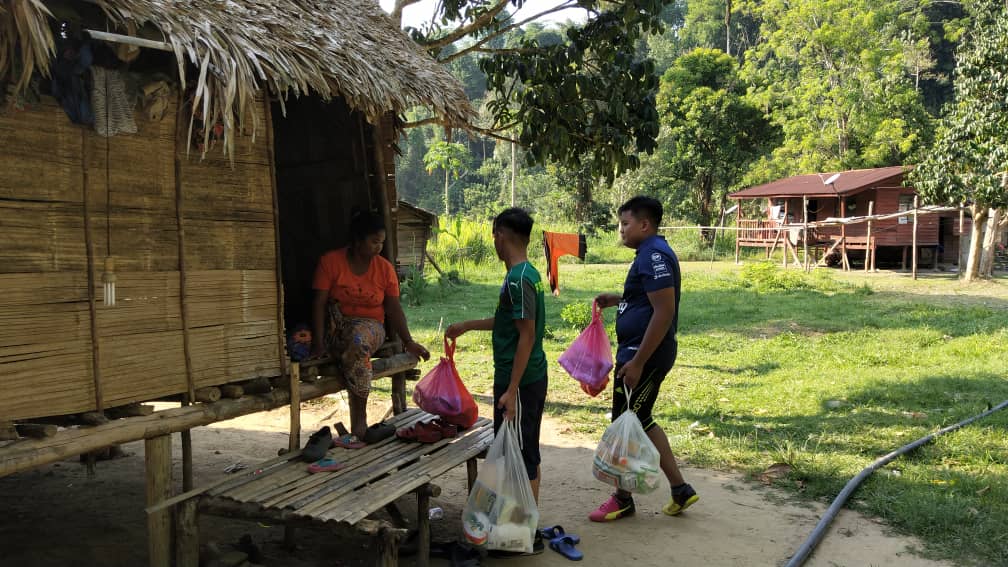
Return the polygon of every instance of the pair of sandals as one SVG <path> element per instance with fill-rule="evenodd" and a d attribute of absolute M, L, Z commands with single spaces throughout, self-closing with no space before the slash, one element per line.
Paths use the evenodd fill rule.
<path fill-rule="evenodd" d="M 444 439 L 453 438 L 458 435 L 458 430 L 457 426 L 447 423 L 440 419 L 435 419 L 427 422 L 418 422 L 411 426 L 397 429 L 395 434 L 400 439 L 410 441 L 417 441 L 423 443 L 435 443 Z"/>
<path fill-rule="evenodd" d="M 564 530 L 562 526 L 557 525 L 552 527 L 542 528 L 539 531 L 540 536 L 549 543 L 550 548 L 572 561 L 579 561 L 583 559 L 583 553 L 574 546 L 581 542 L 580 537 L 575 534 L 567 534 Z"/>

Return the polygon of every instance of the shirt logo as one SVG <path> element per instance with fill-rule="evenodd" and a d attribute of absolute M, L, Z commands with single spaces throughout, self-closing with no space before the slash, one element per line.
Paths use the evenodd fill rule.
<path fill-rule="evenodd" d="M 656 263 L 660 262 L 664 259 L 663 258 L 661 254 L 657 252 L 656 252 L 651 255 L 651 260 Z"/>
<path fill-rule="evenodd" d="M 625 310 L 627 307 L 627 302 L 625 301 L 621 301 L 618 305 L 618 306 L 617 310 L 618 314 L 622 314 Z"/>
<path fill-rule="evenodd" d="M 671 276 L 668 267 L 665 261 L 661 260 L 662 261 L 657 261 L 652 264 L 652 268 L 654 275 L 655 280 Z"/>

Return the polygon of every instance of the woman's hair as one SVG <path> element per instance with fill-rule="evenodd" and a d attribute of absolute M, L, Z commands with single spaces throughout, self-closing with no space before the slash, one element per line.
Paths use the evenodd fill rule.
<path fill-rule="evenodd" d="M 352 213 L 349 224 L 349 239 L 351 243 L 358 243 L 370 236 L 386 229 L 383 217 L 378 213 L 365 210 L 357 210 Z"/>

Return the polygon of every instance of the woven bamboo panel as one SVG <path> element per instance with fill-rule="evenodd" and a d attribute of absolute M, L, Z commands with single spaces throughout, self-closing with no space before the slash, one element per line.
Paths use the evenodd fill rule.
<path fill-rule="evenodd" d="M 121 405 L 134 401 L 146 401 L 164 395 L 182 392 L 187 389 L 183 342 L 181 330 L 150 333 L 136 333 L 104 338 L 100 340 L 102 385 L 105 403 L 109 406 Z"/>
<path fill-rule="evenodd" d="M 108 307 L 98 304 L 96 311 L 99 337 L 104 338 L 141 333 L 168 331 L 180 331 L 182 327 L 180 315 L 179 280 L 179 272 L 117 272 L 116 292 L 117 302 L 114 307 Z M 103 290 L 100 279 L 97 279 L 95 293 L 97 298 L 101 299 Z"/>
<path fill-rule="evenodd" d="M 275 376 L 279 374 L 278 342 L 276 337 L 278 332 L 276 320 L 249 323 L 203 327 L 190 330 L 191 353 L 196 386 L 201 387 L 261 376 Z"/>
<path fill-rule="evenodd" d="M 81 130 L 70 122 L 52 97 L 44 97 L 42 102 L 25 111 L 9 110 L 0 113 L 0 199 L 17 199 L 80 203 L 82 178 Z"/>
<path fill-rule="evenodd" d="M 101 382 L 104 407 L 147 400 L 188 390 L 182 332 L 175 167 L 176 146 L 174 108 L 161 121 L 151 122 L 137 115 L 138 134 L 105 138 L 70 124 L 60 108 L 49 100 L 31 110 L 0 114 L 0 291 L 0 421 L 88 411 L 95 407 L 83 200 L 86 193 L 93 255 Z M 233 163 L 210 152 L 205 160 L 195 153 L 180 163 L 185 235 L 186 290 L 194 375 L 198 387 L 279 373 L 276 268 L 271 175 L 264 129 L 257 138 L 239 137 Z M 116 306 L 102 305 L 103 258 L 110 253 L 116 259 Z"/>
<path fill-rule="evenodd" d="M 9 201 L 0 200 L 0 273 L 32 273 L 74 271 L 86 272 L 86 249 L 84 243 L 82 206 L 64 203 Z"/>
<path fill-rule="evenodd" d="M 86 277 L 83 273 L 50 273 L 41 274 L 0 274 L 0 359 L 0 421 L 41 416 L 42 406 L 47 415 L 70 412 L 94 405 L 93 382 L 91 368 L 90 320 L 87 302 Z"/>

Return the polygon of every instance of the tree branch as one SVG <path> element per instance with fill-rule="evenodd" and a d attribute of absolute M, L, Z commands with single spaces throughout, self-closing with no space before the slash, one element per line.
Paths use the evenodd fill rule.
<path fill-rule="evenodd" d="M 483 14 L 468 24 L 459 27 L 447 35 L 427 43 L 422 45 L 428 49 L 438 49 L 447 46 L 492 22 L 497 15 L 507 6 L 510 0 L 501 0 L 498 4 L 492 7 Z"/>
<path fill-rule="evenodd" d="M 508 125 L 495 129 L 484 128 L 474 125 L 468 125 L 467 129 L 493 139 L 511 143 L 518 143 L 518 141 L 496 133 L 497 130 L 507 130 L 517 125 L 517 121 Z M 402 125 L 403 129 L 429 125 L 442 125 L 448 127 L 442 120 L 436 117 L 431 117 L 411 122 L 407 122 Z"/>
<path fill-rule="evenodd" d="M 476 50 L 493 39 L 511 30 L 549 14 L 578 6 L 575 0 L 568 0 L 563 3 L 553 8 L 529 17 L 521 21 L 507 26 L 481 39 L 472 45 L 439 61 L 442 63 L 447 63 L 469 52 Z"/>
<path fill-rule="evenodd" d="M 397 0 L 390 16 L 399 28 L 402 26 L 402 12 L 405 7 L 418 3 L 421 0 Z"/>

